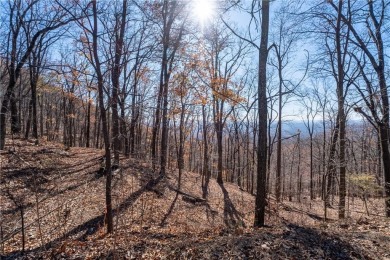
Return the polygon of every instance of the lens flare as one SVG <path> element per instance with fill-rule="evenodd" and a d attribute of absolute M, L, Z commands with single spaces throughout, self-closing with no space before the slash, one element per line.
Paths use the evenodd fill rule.
<path fill-rule="evenodd" d="M 207 23 L 211 21 L 215 14 L 215 2 L 212 0 L 193 0 L 192 10 L 194 17 L 194 19 L 198 21 L 203 28 Z"/>

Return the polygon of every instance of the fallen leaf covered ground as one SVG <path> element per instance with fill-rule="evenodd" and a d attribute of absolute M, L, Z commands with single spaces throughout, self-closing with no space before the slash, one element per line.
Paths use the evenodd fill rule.
<path fill-rule="evenodd" d="M 103 154 L 102 150 L 87 148 L 75 148 L 65 149 L 61 144 L 46 142 L 37 145 L 27 140 L 7 140 L 8 149 L 0 153 L 1 181 L 1 258 L 9 259 L 182 259 L 390 259 L 390 222 L 382 216 L 383 206 L 380 200 L 370 199 L 370 213 L 368 217 L 360 200 L 349 201 L 349 219 L 337 221 L 337 208 L 328 209 L 328 221 L 323 220 L 322 203 L 319 199 L 311 202 L 306 199 L 276 204 L 270 196 L 267 217 L 267 227 L 256 229 L 252 228 L 254 203 L 254 196 L 241 190 L 237 185 L 226 183 L 220 186 L 213 179 L 210 183 L 209 195 L 206 201 L 191 202 L 188 198 L 201 198 L 201 175 L 194 173 L 184 172 L 180 193 L 177 192 L 177 172 L 172 168 L 168 176 L 153 187 L 147 184 L 157 176 L 146 161 L 121 157 L 120 170 L 114 174 L 113 187 L 114 224 L 115 234 L 106 235 L 104 226 L 105 194 L 105 177 L 99 174 L 100 160 Z M 24 253 L 22 249 L 22 211 L 25 237 Z"/>

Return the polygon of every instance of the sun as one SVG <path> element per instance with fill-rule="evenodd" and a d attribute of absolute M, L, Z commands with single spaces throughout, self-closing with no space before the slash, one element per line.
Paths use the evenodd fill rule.
<path fill-rule="evenodd" d="M 215 1 L 213 0 L 193 0 L 192 3 L 192 10 L 194 18 L 197 22 L 199 22 L 202 27 L 210 21 L 211 21 L 215 14 Z"/>

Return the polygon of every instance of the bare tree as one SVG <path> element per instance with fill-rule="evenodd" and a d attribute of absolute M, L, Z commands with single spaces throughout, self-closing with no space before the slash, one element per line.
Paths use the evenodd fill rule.
<path fill-rule="evenodd" d="M 310 181 L 309 179 L 310 185 L 310 196 L 311 200 L 315 200 L 314 183 L 314 175 L 313 156 L 314 158 L 313 149 L 313 139 L 315 128 L 315 120 L 317 115 L 319 111 L 319 105 L 317 101 L 314 97 L 313 93 L 309 92 L 305 95 L 307 96 L 301 100 L 301 102 L 306 111 L 305 117 L 304 117 L 303 121 L 309 135 L 310 149 Z"/>
<path fill-rule="evenodd" d="M 276 29 L 274 33 L 275 35 L 273 44 L 269 47 L 274 49 L 274 57 L 271 56 L 270 63 L 277 71 L 278 91 L 278 108 L 277 112 L 278 116 L 277 129 L 277 154 L 276 177 L 276 181 L 275 192 L 277 201 L 280 202 L 281 192 L 281 182 L 282 150 L 282 110 L 283 106 L 294 93 L 299 85 L 305 77 L 307 69 L 299 83 L 293 84 L 291 79 L 287 78 L 285 74 L 292 59 L 292 54 L 295 45 L 299 39 L 299 34 L 295 32 L 295 28 L 297 28 L 297 20 L 292 14 L 296 13 L 296 8 L 292 2 L 286 2 L 281 2 L 281 6 L 277 13 L 277 17 L 275 20 L 275 25 Z"/>
<path fill-rule="evenodd" d="M 97 0 L 92 1 L 93 13 L 92 43 L 93 62 L 93 66 L 96 72 L 97 80 L 99 105 L 102 124 L 102 128 L 104 141 L 105 151 L 105 163 L 106 185 L 106 214 L 107 232 L 112 234 L 113 230 L 113 224 L 112 201 L 111 193 L 112 187 L 111 188 L 112 177 L 111 156 L 110 141 L 109 134 L 107 117 L 104 102 L 104 81 L 98 49 L 98 30 L 98 17 Z"/>
<path fill-rule="evenodd" d="M 347 1 L 345 10 L 341 4 L 337 5 L 330 1 L 331 7 L 339 13 L 339 18 L 348 28 L 351 34 L 352 42 L 356 47 L 360 49 L 363 62 L 355 56 L 359 68 L 366 86 L 365 90 L 356 84 L 357 90 L 361 95 L 368 110 L 370 115 L 360 108 L 356 108 L 356 111 L 360 113 L 375 125 L 380 137 L 383 167 L 385 178 L 386 208 L 386 216 L 390 218 L 390 162 L 389 139 L 389 130 L 390 125 L 389 112 L 389 100 L 385 74 L 386 71 L 384 45 L 382 32 L 386 23 L 386 11 L 390 3 L 383 0 L 376 2 L 367 0 L 367 3 L 360 6 L 352 5 L 351 1 Z M 365 59 L 367 59 L 376 74 L 376 80 L 380 90 L 375 91 L 371 80 L 365 76 Z M 360 23 L 364 24 L 368 34 L 361 31 Z M 380 106 L 376 105 L 377 101 L 373 96 L 379 95 Z M 368 37 L 363 36 L 368 35 Z"/>
<path fill-rule="evenodd" d="M 115 32 L 114 41 L 113 67 L 111 71 L 112 91 L 111 101 L 112 123 L 112 138 L 114 154 L 114 165 L 119 165 L 119 152 L 121 144 L 120 139 L 124 133 L 120 133 L 120 126 L 118 108 L 120 85 L 120 79 L 121 71 L 123 68 L 123 47 L 124 43 L 125 31 L 127 19 L 127 13 L 128 5 L 127 0 L 122 0 L 122 7 L 119 14 L 116 15 L 114 29 Z"/>
<path fill-rule="evenodd" d="M 14 92 L 16 83 L 21 73 L 22 68 L 28 60 L 41 36 L 46 34 L 70 23 L 76 20 L 79 16 L 71 17 L 61 6 L 60 2 L 49 2 L 54 8 L 43 8 L 48 12 L 38 12 L 40 4 L 47 4 L 42 1 L 36 0 L 29 2 L 19 1 L 9 1 L 6 9 L 9 19 L 9 23 L 8 48 L 7 52 L 8 58 L 8 69 L 9 79 L 7 89 L 2 103 L 0 115 L 0 149 L 4 149 L 6 129 L 6 115 L 11 103 L 11 127 L 12 133 L 19 133 L 21 129 L 17 110 L 16 102 L 14 99 Z M 23 39 L 22 30 L 27 31 L 30 38 L 25 48 L 18 45 Z M 41 20 L 43 23 L 33 23 L 35 19 Z M 70 2 L 66 5 L 73 5 Z M 34 24 L 30 27 L 30 23 Z"/>
<path fill-rule="evenodd" d="M 266 195 L 266 183 L 267 161 L 267 98 L 266 96 L 267 82 L 266 78 L 267 74 L 268 40 L 269 20 L 269 10 L 270 2 L 267 0 L 262 0 L 261 11 L 261 36 L 259 54 L 259 64 L 258 87 L 258 98 L 259 130 L 258 145 L 257 150 L 258 154 L 257 163 L 257 190 L 255 206 L 255 213 L 254 226 L 259 227 L 264 225 L 265 217 Z M 257 4 L 257 1 L 253 2 Z"/>
<path fill-rule="evenodd" d="M 180 19 L 179 15 L 185 6 L 183 4 L 176 1 L 164 0 L 161 4 L 159 12 L 159 19 L 161 19 L 162 25 L 161 29 L 162 37 L 161 41 L 162 47 L 162 51 L 159 88 L 157 98 L 156 108 L 154 122 L 152 131 L 151 150 L 153 164 L 155 167 L 157 156 L 157 139 L 161 123 L 161 140 L 160 163 L 160 171 L 161 175 L 165 175 L 166 173 L 168 138 L 168 98 L 169 82 L 177 51 L 180 45 L 183 35 L 185 22 L 186 18 Z"/>
<path fill-rule="evenodd" d="M 212 92 L 212 102 L 213 120 L 217 143 L 217 152 L 218 156 L 217 163 L 217 182 L 221 184 L 223 180 L 223 132 L 227 119 L 232 112 L 232 108 L 238 100 L 237 90 L 234 88 L 233 79 L 238 69 L 242 63 L 246 53 L 245 47 L 242 42 L 237 47 L 232 45 L 231 35 L 224 33 L 218 25 L 215 24 L 210 27 L 205 35 L 205 41 L 202 43 L 205 45 L 206 53 L 204 65 L 206 72 L 204 83 L 209 86 Z"/>
<path fill-rule="evenodd" d="M 257 110 L 258 118 L 258 123 L 257 127 L 258 135 L 256 153 L 257 151 L 257 175 L 255 209 L 254 227 L 260 227 L 265 225 L 266 190 L 267 168 L 268 157 L 267 140 L 268 133 L 267 130 L 267 117 L 268 113 L 267 102 L 267 72 L 268 44 L 270 10 L 270 0 L 252 0 L 248 12 L 251 17 L 248 27 L 249 34 L 248 37 L 242 36 L 230 27 L 224 19 L 222 19 L 223 23 L 227 26 L 230 31 L 239 38 L 247 42 L 258 50 L 259 56 L 258 79 L 258 91 L 257 98 L 258 106 Z M 256 42 L 256 38 L 253 38 L 250 31 L 253 24 L 257 25 L 260 24 L 261 33 L 259 46 Z"/>

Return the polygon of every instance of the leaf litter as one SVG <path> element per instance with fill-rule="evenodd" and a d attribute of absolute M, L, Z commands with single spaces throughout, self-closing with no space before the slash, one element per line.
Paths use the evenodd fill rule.
<path fill-rule="evenodd" d="M 201 177 L 198 173 L 184 172 L 180 192 L 176 192 L 178 173 L 172 169 L 167 177 L 151 189 L 146 184 L 156 176 L 148 162 L 138 159 L 121 157 L 120 168 L 113 179 L 114 233 L 107 236 L 104 225 L 105 201 L 105 177 L 99 175 L 100 159 L 103 155 L 102 150 L 87 148 L 76 148 L 65 149 L 61 144 L 44 142 L 39 145 L 23 140 L 13 140 L 14 151 L 0 153 L 1 172 L 1 257 L 5 259 L 222 259 L 390 259 L 390 222 L 378 214 L 367 216 L 358 211 L 342 222 L 336 220 L 337 209 L 329 209 L 330 221 L 322 220 L 322 202 L 318 200 L 309 203 L 285 202 L 277 204 L 271 196 L 268 202 L 267 226 L 259 229 L 252 228 L 253 219 L 254 196 L 244 191 L 234 184 L 228 183 L 220 185 L 211 179 L 208 200 L 202 200 Z M 25 238 L 25 251 L 21 247 L 21 208 L 24 212 Z M 199 200 L 185 200 L 186 197 Z"/>

